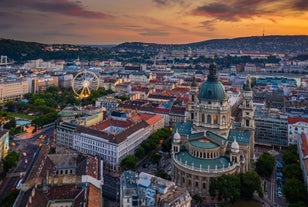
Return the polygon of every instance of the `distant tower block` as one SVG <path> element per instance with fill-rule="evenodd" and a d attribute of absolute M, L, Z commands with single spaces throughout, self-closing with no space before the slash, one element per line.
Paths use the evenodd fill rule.
<path fill-rule="evenodd" d="M 7 56 L 1 56 L 1 64 L 7 64 Z"/>

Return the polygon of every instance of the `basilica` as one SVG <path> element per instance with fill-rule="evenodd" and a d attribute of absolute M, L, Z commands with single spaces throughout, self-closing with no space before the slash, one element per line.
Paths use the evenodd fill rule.
<path fill-rule="evenodd" d="M 231 114 L 231 109 L 223 84 L 219 81 L 217 68 L 216 64 L 211 64 L 207 81 L 202 84 L 199 88 L 195 80 L 195 75 L 191 87 L 186 122 L 175 124 L 172 146 L 172 179 L 177 185 L 187 188 L 191 195 L 199 194 L 203 197 L 209 196 L 210 178 L 214 178 L 226 174 L 235 174 L 248 171 L 250 166 L 250 161 L 253 157 L 254 153 L 254 109 L 252 99 L 253 99 L 250 81 L 249 77 L 242 90 L 241 119 L 241 123 L 234 123 Z"/>

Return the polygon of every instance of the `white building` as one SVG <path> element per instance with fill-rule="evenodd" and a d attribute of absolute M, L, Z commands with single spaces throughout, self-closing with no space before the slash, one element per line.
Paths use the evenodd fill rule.
<path fill-rule="evenodd" d="M 288 145 L 293 144 L 297 144 L 297 140 L 300 138 L 298 136 L 302 133 L 308 134 L 308 118 L 300 117 L 293 117 L 289 116 L 288 119 Z"/>
<path fill-rule="evenodd" d="M 112 120 L 107 120 L 103 122 L 90 128 L 88 127 L 78 126 L 73 136 L 73 144 L 72 148 L 80 152 L 96 156 L 100 156 L 104 161 L 107 166 L 113 170 L 118 170 L 118 166 L 122 160 L 128 155 L 133 154 L 138 146 L 150 135 L 151 128 L 149 124 L 144 121 L 140 121 L 136 123 L 126 121 Z"/>
<path fill-rule="evenodd" d="M 173 182 L 143 172 L 139 173 L 131 171 L 125 171 L 122 175 L 120 179 L 121 186 L 120 189 L 120 206 L 123 207 L 151 206 L 174 207 L 190 207 L 192 199 L 188 191 L 184 188 L 178 186 Z"/>

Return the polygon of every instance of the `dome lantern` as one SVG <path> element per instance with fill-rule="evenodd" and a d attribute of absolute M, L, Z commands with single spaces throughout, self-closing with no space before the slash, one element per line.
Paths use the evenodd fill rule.
<path fill-rule="evenodd" d="M 231 152 L 236 153 L 240 152 L 239 151 L 239 145 L 237 141 L 236 142 L 236 138 L 235 136 L 234 140 L 231 145 Z"/>

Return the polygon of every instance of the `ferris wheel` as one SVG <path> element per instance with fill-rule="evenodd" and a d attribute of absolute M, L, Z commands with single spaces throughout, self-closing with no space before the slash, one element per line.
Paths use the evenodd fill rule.
<path fill-rule="evenodd" d="M 89 96 L 93 90 L 97 90 L 99 86 L 99 80 L 98 76 L 95 73 L 88 71 L 85 70 L 80 72 L 73 78 L 72 83 L 72 88 L 74 93 L 80 98 L 85 98 Z"/>

